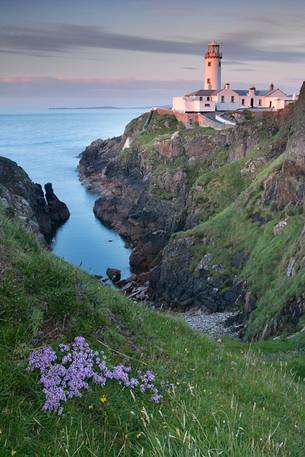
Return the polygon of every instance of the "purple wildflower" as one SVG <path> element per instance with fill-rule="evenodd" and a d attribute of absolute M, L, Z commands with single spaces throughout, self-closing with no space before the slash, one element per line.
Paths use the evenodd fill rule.
<path fill-rule="evenodd" d="M 107 358 L 103 351 L 93 351 L 83 336 L 79 336 L 74 339 L 71 345 L 60 344 L 59 349 L 62 354 L 60 362 L 55 352 L 51 347 L 40 348 L 32 352 L 29 357 L 29 364 L 27 370 L 31 371 L 38 369 L 40 373 L 40 378 L 39 382 L 42 384 L 45 401 L 42 409 L 47 412 L 57 411 L 58 416 L 63 413 L 63 408 L 62 403 L 72 398 L 78 397 L 82 397 L 84 391 L 88 390 L 90 386 L 90 381 L 103 387 L 106 385 L 107 380 L 112 380 L 130 389 L 134 389 L 138 388 L 141 393 L 149 392 L 152 394 L 151 399 L 154 403 L 159 403 L 162 397 L 158 389 L 155 385 L 155 375 L 149 370 L 143 374 L 139 369 L 136 376 L 132 376 L 132 368 L 121 364 L 113 367 L 107 366 Z"/>
<path fill-rule="evenodd" d="M 161 402 L 160 401 L 162 397 L 161 395 L 155 394 L 151 397 L 151 399 L 152 401 L 157 404 Z"/>

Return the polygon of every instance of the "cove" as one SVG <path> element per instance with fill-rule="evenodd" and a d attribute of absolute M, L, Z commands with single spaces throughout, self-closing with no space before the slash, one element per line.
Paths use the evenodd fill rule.
<path fill-rule="evenodd" d="M 78 162 L 78 156 L 90 142 L 98 138 L 107 138 L 121 134 L 129 121 L 140 114 L 143 110 L 135 109 L 104 109 L 106 110 L 57 111 L 37 113 L 0 115 L 0 154 L 13 160 L 23 167 L 33 181 L 41 183 L 52 182 L 56 195 L 68 205 L 71 215 L 70 219 L 58 230 L 51 244 L 54 253 L 91 274 L 106 276 L 107 267 L 119 268 L 122 272 L 122 277 L 126 278 L 130 273 L 129 264 L 130 249 L 126 247 L 124 241 L 117 233 L 103 225 L 100 221 L 96 219 L 92 210 L 97 195 L 88 191 L 81 185 L 76 169 Z"/>

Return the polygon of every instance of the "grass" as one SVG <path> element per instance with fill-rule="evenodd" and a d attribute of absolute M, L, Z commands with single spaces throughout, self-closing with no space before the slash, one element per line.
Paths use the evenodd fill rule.
<path fill-rule="evenodd" d="M 278 331 L 287 333 L 299 330 L 305 325 L 303 320 L 294 323 L 285 316 L 286 305 L 302 295 L 304 290 L 305 274 L 302 262 L 305 256 L 305 250 L 301 235 L 305 220 L 302 207 L 292 207 L 273 213 L 269 207 L 263 204 L 261 198 L 264 180 L 274 168 L 278 168 L 284 159 L 283 154 L 263 167 L 253 177 L 241 178 L 240 170 L 245 160 L 232 162 L 212 171 L 207 171 L 199 176 L 195 185 L 203 190 L 194 196 L 194 203 L 202 206 L 202 222 L 190 230 L 175 235 L 181 237 L 194 237 L 197 241 L 192 249 L 193 256 L 191 269 L 195 269 L 204 254 L 211 253 L 213 263 L 222 263 L 225 268 L 224 272 L 212 272 L 213 275 L 237 275 L 246 282 L 256 300 L 256 309 L 252 312 L 247 326 L 246 335 L 250 339 L 261 333 L 266 324 L 275 317 L 283 314 L 283 321 Z M 288 216 L 288 224 L 281 234 L 275 236 L 272 229 L 278 222 Z M 286 273 L 289 261 L 295 259 L 295 275 L 288 277 Z M 245 261 L 242 265 L 236 266 L 232 260 L 240 252 Z M 265 218 L 265 223 L 258 222 L 253 216 L 255 213 Z"/>
<path fill-rule="evenodd" d="M 195 237 L 196 242 L 192 249 L 192 262 L 186 268 L 194 270 L 205 253 L 209 252 L 212 256 L 212 262 L 224 265 L 224 271 L 211 271 L 210 276 L 214 277 L 221 276 L 222 292 L 228 287 L 228 279 L 237 274 L 239 279 L 246 282 L 256 302 L 256 309 L 251 313 L 246 332 L 248 338 L 255 338 L 262 333 L 266 325 L 281 319 L 278 333 L 298 331 L 305 323 L 305 318 L 290 320 L 286 309 L 289 303 L 293 303 L 304 290 L 305 274 L 302 262 L 305 257 L 305 249 L 299 238 L 305 221 L 302 207 L 292 207 L 276 212 L 268 205 L 263 203 L 262 196 L 265 181 L 274 169 L 279 169 L 285 159 L 284 149 L 290 129 L 290 123 L 279 128 L 270 116 L 265 116 L 258 122 L 252 122 L 252 133 L 255 138 L 252 151 L 244 158 L 229 162 L 230 146 L 214 151 L 199 164 L 188 163 L 183 154 L 178 157 L 162 156 L 157 152 L 156 141 L 167 138 L 178 129 L 178 124 L 173 116 L 163 116 L 155 113 L 147 130 L 139 129 L 136 138 L 145 160 L 149 161 L 153 174 L 149 190 L 155 197 L 170 202 L 178 196 L 168 185 L 168 177 L 178 171 L 184 170 L 186 188 L 189 193 L 188 204 L 183 213 L 191 223 L 198 223 L 191 229 L 173 236 Z M 179 133 L 186 148 L 190 141 L 205 141 L 204 136 L 217 134 L 213 129 L 196 127 L 192 129 L 182 129 Z M 259 157 L 264 159 L 253 173 L 240 174 L 248 161 Z M 289 215 L 288 226 L 282 234 L 275 237 L 272 230 L 275 224 Z M 295 259 L 296 274 L 292 277 L 287 277 L 287 267 L 291 259 Z M 242 259 L 242 264 L 233 260 L 238 256 Z"/>
<path fill-rule="evenodd" d="M 214 151 L 199 164 L 190 164 L 183 155 L 177 157 L 161 156 L 156 149 L 155 142 L 168 137 L 179 127 L 173 116 L 162 116 L 155 113 L 147 130 L 138 129 L 136 136 L 141 151 L 150 164 L 153 172 L 149 190 L 156 198 L 171 202 L 178 196 L 174 190 L 169 187 L 167 178 L 177 171 L 184 170 L 186 188 L 189 193 L 188 205 L 183 210 L 184 219 L 196 221 L 197 225 L 191 229 L 172 236 L 187 237 L 194 237 L 196 241 L 192 249 L 192 262 L 186 268 L 194 270 L 205 253 L 212 254 L 212 262 L 224 265 L 224 269 L 210 271 L 210 276 L 216 279 L 220 277 L 221 289 L 223 293 L 228 285 L 228 278 L 238 275 L 239 279 L 246 282 L 254 298 L 256 306 L 247 323 L 246 335 L 249 339 L 258 337 L 263 331 L 266 325 L 279 320 L 278 333 L 284 332 L 288 333 L 300 330 L 305 324 L 305 318 L 298 319 L 289 319 L 287 305 L 294 302 L 303 293 L 305 280 L 304 260 L 305 252 L 300 234 L 305 221 L 302 207 L 291 207 L 281 211 L 273 212 L 269 205 L 263 203 L 262 196 L 265 180 L 274 169 L 279 169 L 285 159 L 285 154 L 281 152 L 289 134 L 290 125 L 285 125 L 279 128 L 272 124 L 272 118 L 266 116 L 259 122 L 253 123 L 253 131 L 257 144 L 253 144 L 253 149 L 242 159 L 229 162 L 230 146 Z M 204 136 L 215 134 L 213 129 L 197 128 L 180 130 L 179 134 L 186 145 L 195 138 L 204 141 Z M 260 157 L 265 159 L 253 173 L 240 174 L 247 162 Z M 287 228 L 278 236 L 273 235 L 273 226 L 288 216 L 289 220 Z M 295 274 L 292 278 L 287 276 L 287 267 L 291 259 L 295 259 Z M 243 262 L 234 262 L 238 256 Z"/>
<path fill-rule="evenodd" d="M 95 279 L 66 263 L 40 247 L 14 220 L 9 220 L 0 212 L 1 243 L 0 318 L 0 408 L 1 412 L 0 455 L 32 456 L 93 456 L 214 457 L 222 455 L 228 457 L 304 457 L 305 414 L 304 409 L 305 387 L 289 370 L 290 352 L 295 368 L 302 359 L 303 343 L 272 342 L 274 347 L 247 345 L 231 339 L 209 340 L 191 329 L 178 318 L 144 308 L 101 284 Z M 25 370 L 30 350 L 45 344 L 51 344 L 55 349 L 60 341 L 68 342 L 81 333 L 96 349 L 104 349 L 113 363 L 124 362 L 136 367 L 153 368 L 159 379 L 176 384 L 174 390 L 166 392 L 161 405 L 154 405 L 144 397 L 136 396 L 114 384 L 110 384 L 103 390 L 109 402 L 102 404 L 99 400 L 102 389 L 95 387 L 82 398 L 68 401 L 63 417 L 41 412 L 43 399 L 41 389 L 37 382 L 37 374 L 28 374 Z M 285 365 L 278 362 L 283 352 L 286 359 Z"/>
<path fill-rule="evenodd" d="M 205 169 L 197 178 L 193 186 L 197 190 L 193 199 L 193 206 L 202 206 L 202 221 L 209 219 L 213 215 L 224 209 L 232 203 L 246 187 L 249 182 L 249 178 L 242 178 L 240 171 L 245 162 L 244 158 L 243 160 L 231 162 L 213 170 L 209 170 Z M 197 189 L 202 189 L 201 192 Z"/>

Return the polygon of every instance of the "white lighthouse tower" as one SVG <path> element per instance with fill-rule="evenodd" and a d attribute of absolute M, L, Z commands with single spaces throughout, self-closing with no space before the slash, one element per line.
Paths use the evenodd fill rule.
<path fill-rule="evenodd" d="M 204 90 L 217 90 L 221 89 L 221 64 L 222 54 L 220 50 L 220 46 L 217 42 L 213 41 L 208 44 L 208 49 L 205 55 L 205 71 Z"/>

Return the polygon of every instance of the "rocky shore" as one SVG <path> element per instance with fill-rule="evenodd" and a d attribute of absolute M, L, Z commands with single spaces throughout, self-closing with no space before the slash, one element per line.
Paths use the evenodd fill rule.
<path fill-rule="evenodd" d="M 66 204 L 58 199 L 54 193 L 51 182 L 45 185 L 45 194 L 40 184 L 33 183 L 24 170 L 11 160 L 4 157 L 0 157 L 0 207 L 12 217 L 17 217 L 21 222 L 28 232 L 34 233 L 41 243 L 45 244 L 50 241 L 57 228 L 69 218 L 70 214 Z"/>
<path fill-rule="evenodd" d="M 193 328 L 198 331 L 204 334 L 214 338 L 226 336 L 238 337 L 239 328 L 236 323 L 238 320 L 238 312 L 226 312 L 207 314 L 199 310 L 195 311 L 191 310 L 184 313 L 181 313 L 181 317 Z"/>
<path fill-rule="evenodd" d="M 209 313 L 230 312 L 237 308 L 242 311 L 244 327 L 240 334 L 248 338 L 266 338 L 288 328 L 295 328 L 300 318 L 292 319 L 291 310 L 286 314 L 287 304 L 294 300 L 294 295 L 278 297 L 276 284 L 273 291 L 277 305 L 268 311 L 267 289 L 256 285 L 264 283 L 264 273 L 258 268 L 259 262 L 255 258 L 255 247 L 261 243 L 275 250 L 264 260 L 266 272 L 270 270 L 270 281 L 275 284 L 286 278 L 286 265 L 278 271 L 270 266 L 272 256 L 280 258 L 284 253 L 282 244 L 271 239 L 276 236 L 274 227 L 298 212 L 298 223 L 303 224 L 304 174 L 304 136 L 303 125 L 305 101 L 305 86 L 297 104 L 282 112 L 266 114 L 258 119 L 221 131 L 205 128 L 186 129 L 174 116 L 146 113 L 131 122 L 122 136 L 108 140 L 96 140 L 81 154 L 79 166 L 80 179 L 88 188 L 101 194 L 94 204 L 94 212 L 99 219 L 119 232 L 133 248 L 130 262 L 135 276 L 121 286 L 125 293 L 154 302 L 158 306 L 166 306 L 179 311 L 186 311 L 193 307 Z M 291 251 L 296 247 L 297 239 L 291 241 Z"/>

